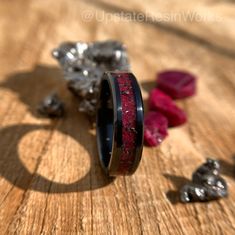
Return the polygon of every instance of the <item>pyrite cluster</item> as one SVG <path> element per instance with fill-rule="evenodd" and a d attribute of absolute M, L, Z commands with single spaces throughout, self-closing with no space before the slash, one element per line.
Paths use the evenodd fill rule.
<path fill-rule="evenodd" d="M 192 178 L 192 182 L 189 183 L 183 186 L 180 192 L 180 198 L 182 202 L 204 201 L 208 201 L 217 199 L 225 197 L 228 195 L 227 183 L 226 182 L 220 175 L 220 165 L 218 161 L 216 160 L 211 159 L 207 159 L 207 161 L 203 164 L 193 173 Z"/>
<path fill-rule="evenodd" d="M 109 40 L 108 41 L 96 42 L 91 43 L 77 42 L 65 42 L 59 45 L 59 47 L 53 50 L 52 53 L 53 57 L 58 61 L 60 65 L 63 70 L 65 79 L 67 80 L 67 85 L 70 91 L 80 99 L 79 107 L 79 111 L 84 112 L 90 115 L 94 115 L 96 110 L 97 98 L 99 91 L 99 87 L 102 76 L 105 71 L 129 71 L 130 69 L 127 53 L 125 46 L 121 42 Z"/>

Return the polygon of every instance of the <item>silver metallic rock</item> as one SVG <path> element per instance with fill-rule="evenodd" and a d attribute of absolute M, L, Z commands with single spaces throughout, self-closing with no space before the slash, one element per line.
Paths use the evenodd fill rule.
<path fill-rule="evenodd" d="M 207 161 L 202 165 L 193 173 L 192 178 L 192 182 L 184 185 L 181 189 L 180 192 L 180 201 L 186 203 L 186 202 L 201 201 L 208 201 L 217 199 L 228 196 L 228 191 L 226 181 L 220 176 L 219 175 L 220 169 L 220 165 L 218 161 L 216 160 L 211 159 L 207 159 Z"/>
<path fill-rule="evenodd" d="M 61 101 L 59 97 L 56 93 L 53 93 L 44 98 L 44 99 L 40 104 L 38 108 L 38 112 L 42 115 L 49 117 L 60 117 L 64 116 L 65 111 L 63 102 Z"/>
<path fill-rule="evenodd" d="M 130 69 L 127 53 L 125 46 L 121 42 L 109 40 L 108 41 L 88 43 L 80 42 L 64 42 L 57 48 L 52 51 L 52 55 L 58 61 L 60 65 L 63 70 L 65 79 L 67 80 L 67 84 L 70 91 L 80 99 L 79 107 L 79 111 L 84 112 L 90 115 L 94 115 L 96 111 L 97 97 L 99 91 L 99 87 L 102 75 L 106 71 L 129 71 Z"/>

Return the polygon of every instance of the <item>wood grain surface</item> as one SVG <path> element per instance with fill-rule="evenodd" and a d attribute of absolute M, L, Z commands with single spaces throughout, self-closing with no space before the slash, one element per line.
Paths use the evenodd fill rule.
<path fill-rule="evenodd" d="M 111 1 L 47 0 L 40 1 L 20 0 L 2 0 L 0 4 L 0 165 L 0 234 L 135 234 L 187 234 L 218 234 L 235 234 L 235 181 L 234 177 L 235 129 L 235 2 L 222 0 L 172 0 L 168 1 L 152 0 Z M 189 119 L 187 124 L 181 127 L 170 129 L 169 137 L 157 148 L 144 148 L 143 156 L 139 169 L 132 177 L 118 177 L 115 181 L 111 181 L 104 176 L 99 164 L 94 131 L 88 119 L 83 115 L 78 113 L 75 100 L 66 89 L 62 73 L 50 54 L 51 50 L 63 41 L 90 41 L 114 39 L 123 41 L 127 46 L 129 52 L 132 70 L 140 82 L 145 101 L 148 97 L 148 92 L 154 85 L 156 73 L 166 69 L 187 69 L 198 76 L 198 94 L 194 97 L 177 103 L 186 110 Z M 207 203 L 182 204 L 178 202 L 177 191 L 191 176 L 192 171 L 208 157 L 213 157 L 220 160 L 222 165 L 222 173 L 229 185 L 229 198 Z M 36 110 L 38 103 L 52 91 L 58 92 L 65 102 L 68 113 L 64 119 L 54 121 L 38 116 Z"/>

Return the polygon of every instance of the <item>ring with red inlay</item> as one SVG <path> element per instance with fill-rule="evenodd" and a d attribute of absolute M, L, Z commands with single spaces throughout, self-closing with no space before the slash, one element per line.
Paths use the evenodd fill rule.
<path fill-rule="evenodd" d="M 142 95 L 137 81 L 134 75 L 128 72 L 106 72 L 103 76 L 101 83 L 98 106 L 97 113 L 97 142 L 99 155 L 101 164 L 106 173 L 110 176 L 125 175 L 129 175 L 134 173 L 138 166 L 141 158 L 143 146 L 143 120 L 144 120 Z"/>

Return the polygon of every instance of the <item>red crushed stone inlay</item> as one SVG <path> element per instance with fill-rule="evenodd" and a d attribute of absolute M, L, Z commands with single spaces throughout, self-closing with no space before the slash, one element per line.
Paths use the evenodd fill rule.
<path fill-rule="evenodd" d="M 118 172 L 123 173 L 127 173 L 133 164 L 135 158 L 136 144 L 136 104 L 134 93 L 131 80 L 128 74 L 119 74 L 116 78 L 118 82 L 120 93 L 121 98 L 122 114 L 122 152 L 120 158 L 120 164 L 118 168 Z"/>

